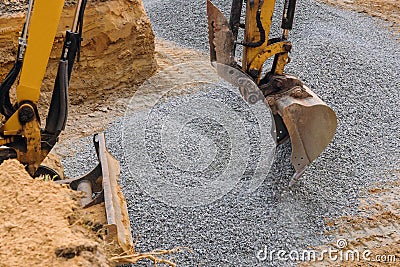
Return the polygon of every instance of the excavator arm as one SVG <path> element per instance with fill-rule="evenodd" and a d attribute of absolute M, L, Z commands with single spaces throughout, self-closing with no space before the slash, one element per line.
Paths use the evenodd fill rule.
<path fill-rule="evenodd" d="M 29 0 L 26 20 L 19 43 L 18 53 L 15 65 L 0 86 L 0 112 L 5 119 L 0 125 L 0 163 L 7 159 L 16 158 L 24 165 L 31 176 L 35 177 L 46 174 L 54 176 L 57 172 L 41 164 L 57 142 L 60 134 L 65 128 L 68 110 L 68 87 L 75 60 L 79 56 L 83 25 L 83 18 L 86 4 L 86 0 L 78 0 L 72 28 L 66 32 L 63 47 L 53 91 L 45 128 L 41 128 L 41 123 L 37 107 L 43 80 L 64 4 L 64 0 Z M 92 171 L 82 177 L 56 181 L 60 184 L 68 184 L 72 189 L 85 192 L 87 196 L 82 199 L 82 207 L 89 207 L 104 202 L 107 221 L 106 229 L 108 239 L 117 241 L 121 248 L 127 253 L 133 251 L 133 245 L 130 225 L 125 198 L 118 184 L 119 168 L 118 161 L 107 151 L 104 133 L 94 135 L 94 143 L 99 163 Z M 16 89 L 16 102 L 12 103 L 9 90 L 19 77 Z"/>
<path fill-rule="evenodd" d="M 25 23 L 23 36 L 20 38 L 19 47 L 19 51 L 16 65 L 22 65 L 20 76 L 16 91 L 16 103 L 11 106 L 9 101 L 10 88 L 13 83 L 8 82 L 8 88 L 1 88 L 3 99 L 9 100 L 0 102 L 3 110 L 8 110 L 2 114 L 6 117 L 6 120 L 0 129 L 0 145 L 13 149 L 17 157 L 22 163 L 26 164 L 28 172 L 33 176 L 50 150 L 42 148 L 42 139 L 40 125 L 40 119 L 38 115 L 37 108 L 43 78 L 45 73 L 62 10 L 64 2 L 63 0 L 56 0 L 52 1 L 38 0 L 34 1 L 30 0 L 27 20 Z M 26 38 L 29 28 L 29 45 Z M 14 74 L 15 80 L 17 75 Z"/>
<path fill-rule="evenodd" d="M 232 6 L 230 20 L 226 19 L 222 13 L 211 1 L 207 0 L 207 9 L 210 47 L 210 57 L 211 61 L 237 68 L 250 77 L 259 86 L 258 91 L 244 87 L 240 88 L 241 94 L 248 103 L 252 104 L 260 100 L 265 102 L 272 111 L 274 123 L 273 135 L 278 145 L 290 138 L 292 146 L 291 162 L 296 172 L 293 177 L 291 183 L 292 184 L 300 177 L 308 165 L 320 155 L 332 140 L 337 126 L 337 119 L 333 110 L 329 107 L 313 92 L 296 77 L 285 72 L 285 67 L 290 61 L 289 54 L 292 48 L 292 43 L 288 40 L 293 24 L 296 4 L 296 0 L 285 0 L 281 26 L 282 30 L 282 35 L 273 38 L 269 36 L 276 0 L 251 0 L 245 1 L 245 22 L 241 21 L 242 10 L 244 6 L 243 0 L 232 0 Z M 243 54 L 241 67 L 235 60 L 235 53 L 239 45 L 243 46 Z M 242 27 L 244 31 L 244 40 L 238 42 L 238 32 Z M 273 58 L 272 66 L 266 71 L 266 62 L 269 58 Z"/>

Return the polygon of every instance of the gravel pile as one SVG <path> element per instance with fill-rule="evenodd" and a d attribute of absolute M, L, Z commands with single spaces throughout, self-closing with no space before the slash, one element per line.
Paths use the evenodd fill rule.
<path fill-rule="evenodd" d="M 288 190 L 287 184 L 293 171 L 290 165 L 290 147 L 287 143 L 277 149 L 271 169 L 263 173 L 263 183 L 254 190 L 242 190 L 246 177 L 241 177 L 240 182 L 226 195 L 209 204 L 193 207 L 178 207 L 166 204 L 147 194 L 137 181 L 138 173 L 130 173 L 132 161 L 124 152 L 123 144 L 135 146 L 134 136 L 138 129 L 131 128 L 131 134 L 122 136 L 124 119 L 117 120 L 106 133 L 110 151 L 120 160 L 124 191 L 128 201 L 134 235 L 139 237 L 138 250 L 166 249 L 178 246 L 186 246 L 192 249 L 192 253 L 183 253 L 174 256 L 179 266 L 293 266 L 293 261 L 257 261 L 256 252 L 267 246 L 268 250 L 283 250 L 303 249 L 326 242 L 324 218 L 356 213 L 359 190 L 370 184 L 394 179 L 391 170 L 399 168 L 400 148 L 400 101 L 398 91 L 400 83 L 400 46 L 380 21 L 355 13 L 338 9 L 310 0 L 305 0 L 298 3 L 295 26 L 292 36 L 294 49 L 288 71 L 296 74 L 336 111 L 339 121 L 339 127 L 334 140 L 324 153 L 308 168 L 300 181 Z M 166 1 L 144 0 L 145 5 L 157 35 L 185 46 L 207 50 L 205 1 Z M 176 140 L 163 140 L 161 135 L 163 119 L 172 114 L 177 101 L 185 102 L 190 96 L 180 96 L 174 101 L 162 103 L 149 117 L 148 110 L 136 111 L 137 127 L 148 129 L 158 124 L 159 130 L 145 132 L 146 144 L 152 144 L 161 138 L 162 142 L 175 142 Z M 95 165 L 94 157 L 88 157 L 88 153 L 93 153 L 90 137 L 81 141 L 81 149 L 76 155 L 65 159 L 65 169 L 70 171 L 69 175 L 81 174 Z M 186 157 L 196 158 L 197 143 L 190 138 L 183 138 L 177 142 Z M 215 1 L 227 13 L 230 1 Z M 223 92 L 217 91 L 217 98 L 233 102 Z M 217 134 L 212 127 L 204 126 L 211 133 Z M 205 94 L 211 99 L 213 94 L 206 90 Z M 227 147 L 217 146 L 221 151 Z M 158 160 L 163 155 L 154 155 Z M 253 145 L 254 139 L 247 144 Z M 125 140 L 128 135 L 132 140 Z"/>

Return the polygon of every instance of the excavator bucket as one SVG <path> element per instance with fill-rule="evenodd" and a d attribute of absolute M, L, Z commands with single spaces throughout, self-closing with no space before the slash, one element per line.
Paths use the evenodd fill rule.
<path fill-rule="evenodd" d="M 276 140 L 277 144 L 280 144 L 290 136 L 292 148 L 291 162 L 296 172 L 292 178 L 290 186 L 302 175 L 307 166 L 321 154 L 332 140 L 336 130 L 337 124 L 336 114 L 313 92 L 299 80 L 293 76 L 282 73 L 278 74 L 271 72 L 262 83 L 256 76 L 252 75 L 254 81 L 260 82 L 258 92 L 254 92 L 254 88 L 240 88 L 243 97 L 248 103 L 253 104 L 260 100 L 264 100 L 272 110 L 274 125 L 272 133 Z M 250 78 L 251 71 L 247 70 L 247 64 L 242 70 L 234 59 L 237 33 L 232 30 L 232 25 L 239 24 L 242 0 L 233 0 L 231 19 L 230 23 L 217 7 L 207 0 L 207 7 L 210 53 L 210 57 L 213 67 L 218 66 L 217 71 L 222 78 L 227 78 L 221 75 L 222 64 L 239 69 Z M 286 39 L 276 38 L 270 41 L 272 50 L 272 45 L 282 43 L 284 48 Z M 262 45 L 269 45 L 269 41 L 265 40 L 264 44 L 248 43 L 248 47 L 256 48 Z M 291 14 L 290 26 L 285 26 L 287 22 L 283 23 L 281 27 L 291 28 L 293 14 Z M 257 23 L 260 28 L 262 18 L 260 17 Z M 259 54 L 254 58 L 261 58 L 263 54 Z M 276 54 L 281 54 L 286 51 L 277 51 Z M 265 48 L 261 52 L 270 51 Z M 290 9 L 294 12 L 294 6 Z"/>
<path fill-rule="evenodd" d="M 129 217 L 125 198 L 118 183 L 120 171 L 119 164 L 117 160 L 107 151 L 104 133 L 99 133 L 94 136 L 94 143 L 99 163 L 94 169 L 83 177 L 57 181 L 60 184 L 68 184 L 74 190 L 85 192 L 85 196 L 81 203 L 84 209 L 104 202 L 107 224 L 105 227 L 108 241 L 116 241 L 125 253 L 133 252 L 133 244 Z"/>
<path fill-rule="evenodd" d="M 329 144 L 333 138 L 336 131 L 337 123 L 336 113 L 329 107 L 313 92 L 307 86 L 303 85 L 291 89 L 279 95 L 266 97 L 266 101 L 270 106 L 273 112 L 278 118 L 282 118 L 286 130 L 290 137 L 292 148 L 291 162 L 296 171 L 292 179 L 291 184 L 293 184 L 302 174 L 307 166 L 321 154 Z"/>

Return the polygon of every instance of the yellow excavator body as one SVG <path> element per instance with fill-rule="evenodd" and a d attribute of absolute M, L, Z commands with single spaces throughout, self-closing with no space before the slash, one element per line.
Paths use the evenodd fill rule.
<path fill-rule="evenodd" d="M 53 44 L 64 3 L 64 0 L 54 0 L 50 1 L 42 0 L 35 0 L 33 13 L 29 25 L 29 45 L 27 46 L 22 69 L 17 90 L 17 99 L 18 103 L 25 101 L 30 101 L 37 104 L 40 95 L 40 91 Z"/>

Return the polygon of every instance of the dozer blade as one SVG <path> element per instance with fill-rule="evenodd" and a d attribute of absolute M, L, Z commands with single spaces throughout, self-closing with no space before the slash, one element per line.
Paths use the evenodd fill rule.
<path fill-rule="evenodd" d="M 275 95 L 267 96 L 266 100 L 270 106 L 274 114 L 278 115 L 282 118 L 290 137 L 292 148 L 291 160 L 296 172 L 292 179 L 290 185 L 296 182 L 303 173 L 306 167 L 320 155 L 330 143 L 334 136 L 337 125 L 337 117 L 333 110 L 328 106 L 313 92 L 305 85 L 296 86 L 284 92 Z"/>
<path fill-rule="evenodd" d="M 212 4 L 211 0 L 207 0 L 208 31 L 209 33 L 210 55 L 211 62 L 216 62 L 227 65 L 231 66 L 235 66 L 236 64 L 234 57 L 235 45 L 234 36 L 232 30 L 230 29 L 229 22 L 218 8 Z"/>
<path fill-rule="evenodd" d="M 129 217 L 125 198 L 118 183 L 120 170 L 118 161 L 107 151 L 104 133 L 99 133 L 94 136 L 94 143 L 99 161 L 99 163 L 91 172 L 80 178 L 57 181 L 60 184 L 69 184 L 73 190 L 85 192 L 86 196 L 82 200 L 82 206 L 85 208 L 104 202 L 107 221 L 106 230 L 108 241 L 117 241 L 123 250 L 128 253 L 133 251 L 133 244 Z"/>

